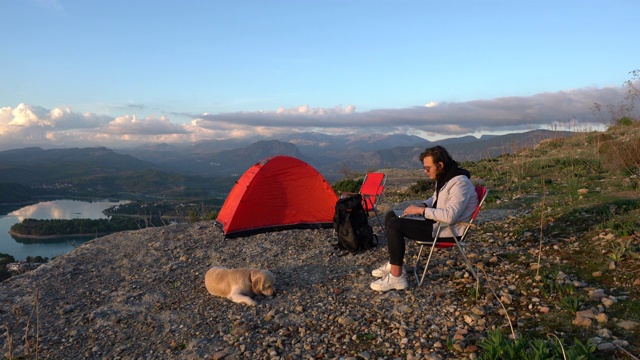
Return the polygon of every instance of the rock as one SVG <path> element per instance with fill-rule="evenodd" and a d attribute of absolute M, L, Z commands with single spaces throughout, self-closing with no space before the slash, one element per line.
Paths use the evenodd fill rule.
<path fill-rule="evenodd" d="M 585 188 L 580 188 L 582 189 L 578 189 L 577 192 L 580 195 L 584 195 L 588 193 L 589 191 L 589 190 Z"/>
<path fill-rule="evenodd" d="M 220 360 L 224 359 L 227 356 L 227 352 L 225 351 L 217 351 L 212 355 L 212 359 L 215 360 Z"/>
<path fill-rule="evenodd" d="M 603 339 L 599 337 L 595 337 L 588 339 L 587 344 L 591 345 L 598 344 L 603 342 Z"/>
<path fill-rule="evenodd" d="M 597 345 L 597 349 L 600 351 L 606 351 L 611 350 L 615 347 L 612 343 L 608 342 L 606 342 Z"/>
<path fill-rule="evenodd" d="M 595 319 L 597 311 L 593 308 L 588 309 L 579 311 L 576 312 L 576 317 L 583 317 L 591 319 Z"/>
<path fill-rule="evenodd" d="M 604 323 L 608 322 L 608 315 L 604 313 L 598 313 L 595 317 L 598 323 Z"/>
<path fill-rule="evenodd" d="M 575 288 L 583 288 L 587 286 L 587 283 L 583 281 L 580 281 L 576 280 L 572 283 Z"/>
<path fill-rule="evenodd" d="M 440 360 L 444 359 L 438 354 L 427 354 L 429 355 L 425 355 L 424 359 L 427 360 Z"/>
<path fill-rule="evenodd" d="M 485 310 L 480 307 L 474 306 L 471 310 L 471 312 L 479 316 L 481 316 L 485 315 Z"/>
<path fill-rule="evenodd" d="M 629 346 L 629 345 L 628 341 L 620 339 L 617 339 L 613 341 L 613 344 L 621 347 L 625 347 Z"/>
<path fill-rule="evenodd" d="M 607 295 L 603 289 L 597 289 L 589 292 L 589 296 L 590 300 L 595 301 L 599 301 L 604 297 Z"/>
<path fill-rule="evenodd" d="M 503 303 L 507 304 L 511 304 L 513 299 L 512 295 L 510 294 L 504 293 L 506 294 L 502 294 L 501 298 L 500 298 Z"/>
<path fill-rule="evenodd" d="M 612 233 L 608 233 L 606 234 L 602 234 L 600 237 L 605 240 L 608 241 L 614 240 L 615 239 L 615 235 Z"/>
<path fill-rule="evenodd" d="M 637 327 L 638 323 L 634 321 L 626 320 L 625 320 L 617 323 L 617 326 L 626 330 L 633 330 Z"/>
<path fill-rule="evenodd" d="M 602 271 L 595 271 L 597 272 L 593 272 L 592 275 L 594 277 L 600 277 L 602 275 Z"/>
<path fill-rule="evenodd" d="M 478 346 L 476 345 L 468 345 L 464 350 L 465 353 L 474 353 L 478 351 Z"/>
<path fill-rule="evenodd" d="M 466 314 L 463 316 L 465 323 L 466 323 L 470 325 L 474 325 L 477 321 L 479 318 L 477 315 L 473 314 Z"/>
<path fill-rule="evenodd" d="M 453 344 L 453 349 L 458 352 L 464 352 L 465 348 L 466 348 L 466 344 L 463 342 L 458 342 Z"/>
<path fill-rule="evenodd" d="M 350 325 L 354 323 L 354 321 L 352 318 L 348 317 L 339 317 L 337 320 L 339 324 L 344 325 Z"/>
<path fill-rule="evenodd" d="M 572 324 L 577 325 L 575 326 L 589 327 L 592 325 L 592 320 L 589 318 L 588 318 L 581 316 L 577 316 L 572 322 Z"/>
<path fill-rule="evenodd" d="M 609 297 L 603 297 L 601 300 L 601 302 L 604 306 L 609 307 L 614 304 L 617 303 L 617 299 Z"/>
<path fill-rule="evenodd" d="M 612 333 L 609 329 L 603 328 L 604 329 L 599 329 L 597 332 L 598 336 L 605 339 L 608 339 L 612 337 Z"/>

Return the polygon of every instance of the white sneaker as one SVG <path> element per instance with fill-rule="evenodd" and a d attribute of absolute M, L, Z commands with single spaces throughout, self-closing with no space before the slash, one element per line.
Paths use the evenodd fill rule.
<path fill-rule="evenodd" d="M 377 268 L 372 271 L 372 276 L 381 278 L 385 276 L 390 273 L 391 269 L 391 264 L 388 262 L 381 266 L 382 267 Z M 402 274 L 404 275 L 406 274 L 406 270 L 403 265 L 402 270 Z"/>
<path fill-rule="evenodd" d="M 389 273 L 380 279 L 373 281 L 370 285 L 371 289 L 377 291 L 381 291 L 383 292 L 394 289 L 397 290 L 403 290 L 408 287 L 408 283 L 406 278 L 406 274 L 402 274 L 400 277 L 396 277 Z"/>

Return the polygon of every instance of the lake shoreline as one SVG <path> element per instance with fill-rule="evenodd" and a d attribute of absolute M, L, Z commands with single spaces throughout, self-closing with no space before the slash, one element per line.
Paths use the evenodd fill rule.
<path fill-rule="evenodd" d="M 94 237 L 99 237 L 104 236 L 110 233 L 102 233 L 80 234 L 65 234 L 43 235 L 33 235 L 21 234 L 11 230 L 7 233 L 17 238 L 28 239 L 37 239 L 41 240 L 45 239 L 56 239 L 70 237 L 76 238 L 91 237 L 96 236 Z"/>

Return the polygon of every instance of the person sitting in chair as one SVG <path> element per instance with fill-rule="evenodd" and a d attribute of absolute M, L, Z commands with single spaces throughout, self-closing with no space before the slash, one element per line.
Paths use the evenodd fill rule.
<path fill-rule="evenodd" d="M 423 165 L 424 171 L 429 178 L 436 181 L 435 194 L 419 205 L 409 205 L 399 218 L 393 210 L 385 214 L 385 230 L 387 238 L 389 257 L 389 262 L 372 271 L 372 276 L 381 278 L 371 283 L 370 288 L 377 291 L 387 291 L 392 289 L 401 290 L 408 288 L 406 273 L 403 263 L 405 252 L 405 238 L 422 241 L 432 241 L 435 235 L 437 221 L 452 223 L 459 221 L 468 222 L 471 218 L 478 205 L 478 199 L 468 171 L 459 167 L 445 148 L 438 146 L 426 149 L 418 158 Z M 441 231 L 440 238 L 451 238 L 453 234 L 448 227 Z M 463 229 L 463 225 L 453 227 L 456 234 L 460 235 Z M 407 216 L 419 216 L 419 220 Z"/>

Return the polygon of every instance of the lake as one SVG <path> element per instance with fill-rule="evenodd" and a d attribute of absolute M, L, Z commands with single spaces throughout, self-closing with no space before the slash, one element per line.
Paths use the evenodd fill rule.
<path fill-rule="evenodd" d="M 12 225 L 28 218 L 44 220 L 55 219 L 66 219 L 85 218 L 94 219 L 109 218 L 101 212 L 111 206 L 125 204 L 130 201 L 110 201 L 106 200 L 90 201 L 68 200 L 42 201 L 35 204 L 22 207 L 16 210 L 4 210 L 0 216 L 0 253 L 12 255 L 17 261 L 25 260 L 27 256 L 39 256 L 51 258 L 64 254 L 74 249 L 74 247 L 93 239 L 92 237 L 82 238 L 61 238 L 41 240 L 37 239 L 25 239 L 15 238 L 8 233 Z"/>

